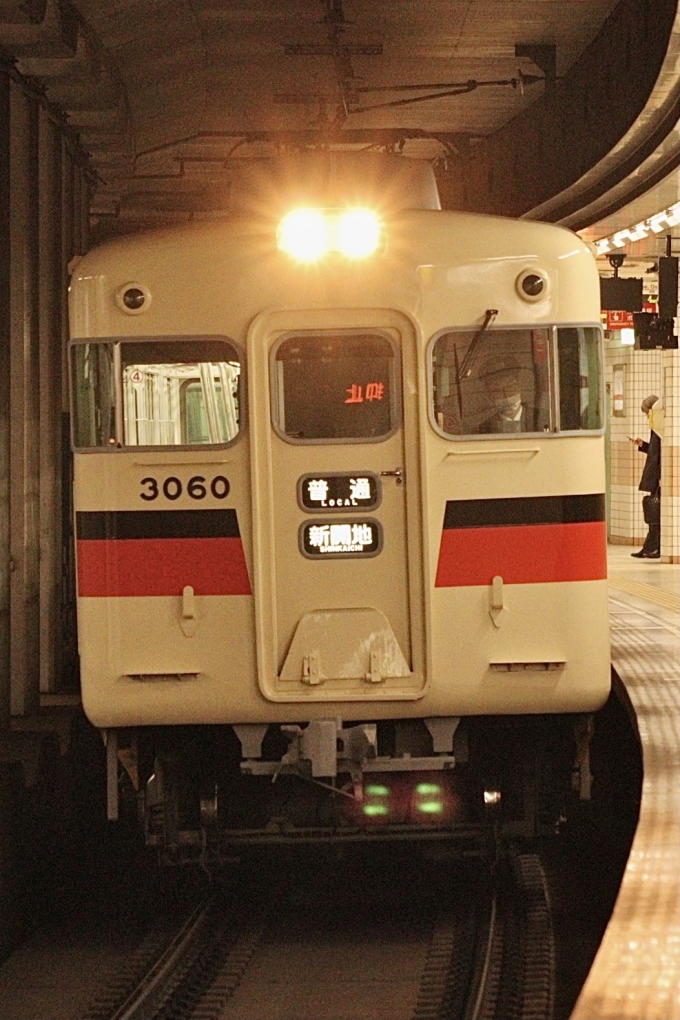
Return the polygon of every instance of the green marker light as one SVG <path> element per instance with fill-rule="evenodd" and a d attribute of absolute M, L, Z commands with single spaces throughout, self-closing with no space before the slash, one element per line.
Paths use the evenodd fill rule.
<path fill-rule="evenodd" d="M 433 814 L 438 814 L 443 812 L 443 804 L 439 801 L 426 801 L 419 805 L 418 806 L 418 810 L 424 813 Z"/>
<path fill-rule="evenodd" d="M 362 808 L 365 815 L 370 817 L 379 816 L 384 816 L 388 814 L 388 809 L 386 805 L 380 804 L 367 804 Z"/>

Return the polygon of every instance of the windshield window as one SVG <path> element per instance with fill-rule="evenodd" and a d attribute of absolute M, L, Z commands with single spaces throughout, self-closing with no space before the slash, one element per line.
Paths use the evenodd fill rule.
<path fill-rule="evenodd" d="M 438 338 L 433 351 L 433 371 L 435 420 L 442 431 L 452 435 L 541 432 L 550 429 L 549 347 L 550 330 L 540 329 L 469 331 L 458 331 L 445 334 Z"/>
<path fill-rule="evenodd" d="M 72 370 L 74 397 L 74 442 L 77 447 L 126 446 L 185 446 L 226 444 L 236 437 L 241 422 L 239 386 L 241 367 L 238 352 L 234 346 L 222 340 L 188 340 L 124 341 L 117 343 L 79 343 L 72 346 Z"/>
<path fill-rule="evenodd" d="M 534 328 L 454 331 L 443 334 L 434 344 L 432 355 L 434 419 L 440 431 L 452 436 L 499 434 L 523 434 L 602 428 L 600 332 L 596 327 Z M 553 347 L 556 334 L 558 371 L 555 370 Z"/>

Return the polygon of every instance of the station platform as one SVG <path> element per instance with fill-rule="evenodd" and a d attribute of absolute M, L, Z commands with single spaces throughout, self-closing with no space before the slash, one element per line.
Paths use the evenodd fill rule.
<path fill-rule="evenodd" d="M 627 691 L 636 716 L 643 756 L 643 787 L 639 821 L 614 910 L 590 972 L 571 1016 L 571 1020 L 680 1020 L 680 565 L 632 558 L 633 546 L 610 546 L 609 569 L 612 663 Z"/>

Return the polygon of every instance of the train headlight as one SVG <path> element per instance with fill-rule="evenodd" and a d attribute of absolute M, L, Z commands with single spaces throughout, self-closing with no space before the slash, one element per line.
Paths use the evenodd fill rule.
<path fill-rule="evenodd" d="M 331 240 L 328 219 L 320 211 L 309 209 L 297 209 L 287 214 L 280 223 L 277 234 L 278 248 L 299 261 L 314 261 L 326 253 L 329 249 Z"/>
<path fill-rule="evenodd" d="M 346 256 L 352 258 L 364 258 L 374 253 L 380 245 L 381 239 L 381 226 L 379 218 L 369 209 L 356 208 L 343 213 L 338 217 L 336 233 L 337 249 Z"/>
<path fill-rule="evenodd" d="M 277 243 L 279 249 L 299 261 L 308 262 L 316 261 L 329 252 L 336 252 L 350 259 L 363 259 L 376 252 L 382 242 L 382 226 L 379 217 L 369 209 L 355 208 L 342 211 L 331 210 L 297 209 L 290 212 L 280 222 L 277 233 Z"/>

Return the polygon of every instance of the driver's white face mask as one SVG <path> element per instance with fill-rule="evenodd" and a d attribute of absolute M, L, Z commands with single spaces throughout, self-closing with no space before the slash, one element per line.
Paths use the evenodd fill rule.
<path fill-rule="evenodd" d="M 498 393 L 494 395 L 494 403 L 499 412 L 504 416 L 510 418 L 514 418 L 519 413 L 521 406 L 521 393 L 509 394 Z"/>

